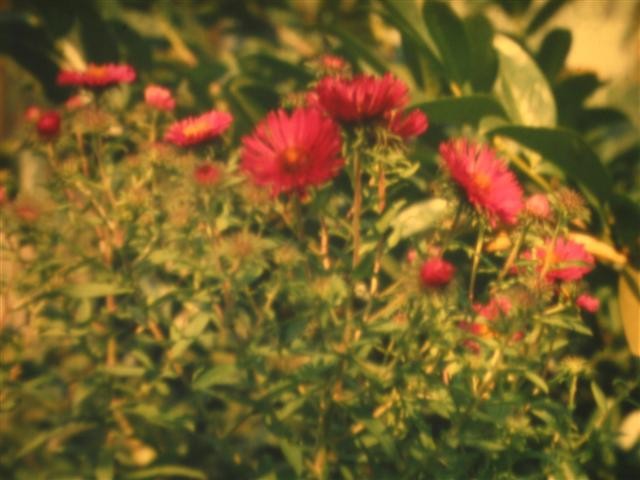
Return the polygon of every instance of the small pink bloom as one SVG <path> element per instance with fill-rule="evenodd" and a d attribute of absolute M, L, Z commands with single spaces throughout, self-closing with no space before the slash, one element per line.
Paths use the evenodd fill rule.
<path fill-rule="evenodd" d="M 465 339 L 462 343 L 462 344 L 466 349 L 475 354 L 479 354 L 481 350 L 480 344 L 476 341 L 471 339 Z"/>
<path fill-rule="evenodd" d="M 412 248 L 411 248 L 407 251 L 406 258 L 406 259 L 409 264 L 413 264 L 417 258 L 418 256 L 416 249 Z"/>
<path fill-rule="evenodd" d="M 111 64 L 98 65 L 90 63 L 85 70 L 80 71 L 74 70 L 63 70 L 59 72 L 57 79 L 58 85 L 65 86 L 75 86 L 93 88 L 102 88 L 122 83 L 132 83 L 136 78 L 136 72 L 131 66 L 124 64 L 121 65 Z"/>
<path fill-rule="evenodd" d="M 453 179 L 464 191 L 469 202 L 486 215 L 494 226 L 498 220 L 507 224 L 512 225 L 516 223 L 519 215 L 523 208 L 523 193 L 516 177 L 490 147 L 459 139 L 442 143 L 439 150 L 444 162 L 444 166 Z"/>
<path fill-rule="evenodd" d="M 38 132 L 42 137 L 46 139 L 50 139 L 54 137 L 58 134 L 60 130 L 61 118 L 57 112 L 53 111 L 49 111 L 42 113 L 38 120 L 36 127 Z"/>
<path fill-rule="evenodd" d="M 530 216 L 541 220 L 545 220 L 550 218 L 551 214 L 551 208 L 548 200 L 546 195 L 542 194 L 534 194 L 527 198 L 525 202 L 525 210 Z"/>
<path fill-rule="evenodd" d="M 440 257 L 434 257 L 425 261 L 421 267 L 420 272 L 420 279 L 424 287 L 444 287 L 450 282 L 455 272 L 455 268 L 452 264 Z"/>
<path fill-rule="evenodd" d="M 196 117 L 189 117 L 173 123 L 169 127 L 164 136 L 164 140 L 170 143 L 183 147 L 193 146 L 216 138 L 228 129 L 233 119 L 232 115 L 226 112 L 213 110 Z"/>
<path fill-rule="evenodd" d="M 392 112 L 387 115 L 389 130 L 396 135 L 406 140 L 407 139 L 418 136 L 425 132 L 428 127 L 428 121 L 427 117 L 422 111 L 415 109 L 408 113 L 402 112 Z"/>
<path fill-rule="evenodd" d="M 145 88 L 144 95 L 146 104 L 158 110 L 167 111 L 172 111 L 175 107 L 175 101 L 170 90 L 166 88 L 156 85 L 149 85 Z"/>
<path fill-rule="evenodd" d="M 65 108 L 70 111 L 77 110 L 87 105 L 91 102 L 91 98 L 85 94 L 79 93 L 68 98 L 65 103 Z"/>
<path fill-rule="evenodd" d="M 205 163 L 195 168 L 194 173 L 194 178 L 197 183 L 203 186 L 209 186 L 213 185 L 218 182 L 221 174 L 219 169 L 214 165 L 210 163 Z"/>
<path fill-rule="evenodd" d="M 0 206 L 4 205 L 7 201 L 8 196 L 6 187 L 4 185 L 0 185 Z"/>
<path fill-rule="evenodd" d="M 34 105 L 30 106 L 25 110 L 24 117 L 29 123 L 36 123 L 39 119 L 42 113 L 41 109 L 38 107 Z"/>
<path fill-rule="evenodd" d="M 525 335 L 523 331 L 517 331 L 513 333 L 511 337 L 511 341 L 517 343 L 523 340 L 523 339 Z"/>
<path fill-rule="evenodd" d="M 340 72 L 344 70 L 349 66 L 346 60 L 341 57 L 336 55 L 327 54 L 320 57 L 320 64 L 323 68 L 325 70 L 329 72 Z"/>
<path fill-rule="evenodd" d="M 581 309 L 591 313 L 596 313 L 600 306 L 600 301 L 595 297 L 585 293 L 583 293 L 578 297 L 576 301 L 576 305 Z"/>

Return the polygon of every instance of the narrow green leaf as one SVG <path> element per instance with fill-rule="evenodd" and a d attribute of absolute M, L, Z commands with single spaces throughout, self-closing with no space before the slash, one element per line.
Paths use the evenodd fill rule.
<path fill-rule="evenodd" d="M 231 385 L 237 383 L 240 377 L 240 373 L 236 366 L 232 364 L 225 364 L 216 366 L 201 373 L 196 376 L 193 382 L 194 389 L 201 390 L 206 390 L 214 386 L 221 385 Z"/>
<path fill-rule="evenodd" d="M 592 393 L 598 407 L 598 409 L 604 412 L 607 411 L 607 402 L 606 397 L 596 382 L 592 381 L 590 385 Z"/>
<path fill-rule="evenodd" d="M 109 375 L 120 377 L 140 377 L 144 375 L 146 371 L 145 368 L 141 367 L 117 366 L 113 366 L 109 367 L 105 367 L 101 368 L 101 371 Z"/>
<path fill-rule="evenodd" d="M 556 107 L 554 97 L 545 77 L 529 54 L 514 40 L 505 35 L 495 35 L 494 44 L 499 56 L 499 66 L 498 77 L 494 87 L 495 93 L 514 123 L 527 126 L 546 127 L 553 127 L 556 123 Z"/>
<path fill-rule="evenodd" d="M 430 1 L 424 3 L 423 12 L 423 17 L 428 30 L 440 54 L 440 59 L 450 80 L 454 81 L 460 86 L 469 79 L 469 70 L 470 62 L 469 45 L 465 29 L 462 22 L 447 4 L 436 1 Z"/>
<path fill-rule="evenodd" d="M 295 471 L 296 475 L 300 476 L 302 473 L 304 467 L 303 462 L 303 456 L 301 447 L 293 444 L 286 440 L 282 439 L 279 442 L 280 447 L 287 461 Z"/>
<path fill-rule="evenodd" d="M 493 96 L 480 94 L 460 97 L 448 97 L 435 100 L 416 105 L 416 107 L 421 109 L 429 118 L 430 122 L 435 124 L 456 125 L 470 124 L 475 125 L 483 118 L 487 116 L 497 116 L 506 118 L 506 113 L 500 104 Z"/>
<path fill-rule="evenodd" d="M 165 477 L 180 478 L 202 480 L 207 480 L 208 476 L 200 470 L 179 465 L 164 465 L 140 470 L 130 474 L 126 478 L 134 480 L 136 479 L 159 478 Z"/>
<path fill-rule="evenodd" d="M 611 192 L 612 184 L 609 174 L 597 156 L 578 134 L 568 129 L 557 129 L 516 126 L 505 126 L 494 129 L 488 134 L 492 136 L 499 135 L 509 137 L 522 145 L 535 151 L 560 168 L 568 178 L 576 180 L 603 202 L 609 198 Z"/>
<path fill-rule="evenodd" d="M 107 283 L 99 283 L 88 283 L 72 285 L 63 288 L 63 293 L 71 297 L 81 299 L 103 297 L 110 295 L 118 295 L 132 292 L 132 289 L 115 284 Z"/>
<path fill-rule="evenodd" d="M 528 371 L 524 373 L 525 377 L 542 390 L 546 393 L 549 393 L 549 389 L 547 383 L 540 376 L 533 372 Z"/>

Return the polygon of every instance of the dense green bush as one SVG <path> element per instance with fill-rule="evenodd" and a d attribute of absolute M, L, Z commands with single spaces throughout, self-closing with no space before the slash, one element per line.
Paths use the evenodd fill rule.
<path fill-rule="evenodd" d="M 1 198 L 4 319 L 1 328 L 0 474 L 5 478 L 630 478 L 640 466 L 640 446 L 630 421 L 620 442 L 620 426 L 638 407 L 638 342 L 632 337 L 638 300 L 638 235 L 637 132 L 620 110 L 588 107 L 585 101 L 601 83 L 594 74 L 563 69 L 572 34 L 552 29 L 534 52 L 528 40 L 564 2 L 551 0 L 537 10 L 526 2 L 498 2 L 509 15 L 530 19 L 519 36 L 497 31 L 479 8 L 460 18 L 447 3 L 427 1 L 419 10 L 413 2 L 280 2 L 72 2 L 60 12 L 44 1 L 31 0 L 2 15 L 3 49 L 36 78 L 57 110 L 35 107 L 4 153 L 24 168 L 3 176 Z M 97 64 L 80 74 L 69 73 L 70 55 Z M 99 66 L 111 62 L 130 64 L 133 70 Z M 61 77 L 58 61 L 64 51 L 68 59 Z M 37 170 L 28 189 L 25 169 Z M 151 82 L 170 89 L 149 91 Z"/>

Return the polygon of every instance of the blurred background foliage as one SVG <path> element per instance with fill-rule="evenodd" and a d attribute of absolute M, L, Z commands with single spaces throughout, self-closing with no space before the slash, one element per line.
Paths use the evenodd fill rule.
<path fill-rule="evenodd" d="M 131 87 L 130 98 L 140 97 L 145 84 L 153 81 L 172 88 L 178 94 L 178 117 L 222 106 L 234 112 L 234 140 L 249 132 L 268 110 L 278 106 L 281 95 L 302 90 L 314 76 L 308 65 L 324 52 L 343 56 L 359 71 L 379 73 L 391 71 L 411 85 L 412 101 L 430 116 L 431 129 L 418 143 L 416 157 L 431 158 L 439 142 L 454 132 L 482 135 L 528 148 L 516 166 L 520 174 L 535 179 L 537 174 L 555 173 L 583 192 L 594 213 L 588 229 L 594 239 L 624 255 L 628 262 L 604 261 L 591 279 L 593 289 L 607 302 L 593 323 L 594 339 L 583 346 L 583 354 L 593 356 L 597 379 L 607 395 L 614 393 L 616 382 L 638 379 L 638 365 L 629 356 L 622 325 L 640 317 L 637 282 L 629 281 L 640 267 L 640 60 L 638 56 L 639 1 L 517 0 L 459 0 L 447 2 L 402 0 L 179 0 L 21 0 L 0 0 L 0 138 L 0 167 L 17 173 L 17 140 L 11 138 L 22 126 L 22 113 L 28 104 L 55 104 L 65 100 L 70 92 L 55 85 L 55 76 L 61 67 L 82 68 L 85 63 L 126 62 L 136 67 L 140 80 Z M 621 479 L 640 463 L 637 452 L 618 452 L 617 473 Z M 640 407 L 638 388 L 621 407 L 622 415 Z"/>

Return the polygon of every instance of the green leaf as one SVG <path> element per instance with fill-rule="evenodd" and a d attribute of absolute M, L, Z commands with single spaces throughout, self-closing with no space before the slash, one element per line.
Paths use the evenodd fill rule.
<path fill-rule="evenodd" d="M 400 212 L 396 218 L 390 223 L 393 231 L 388 241 L 389 246 L 393 247 L 401 240 L 439 225 L 442 221 L 449 214 L 450 206 L 445 199 L 435 198 L 414 204 Z"/>
<path fill-rule="evenodd" d="M 130 474 L 126 478 L 133 479 L 141 479 L 165 477 L 180 478 L 203 480 L 207 480 L 207 475 L 200 470 L 179 465 L 165 465 L 139 470 Z"/>
<path fill-rule="evenodd" d="M 529 54 L 514 40 L 504 35 L 495 35 L 494 44 L 499 56 L 499 72 L 494 91 L 514 123 L 527 126 L 548 127 L 556 126 L 556 108 L 553 95 L 545 77 Z"/>
<path fill-rule="evenodd" d="M 554 29 L 546 35 L 536 56 L 537 63 L 546 76 L 548 80 L 553 81 L 563 68 L 572 43 L 572 35 L 570 31 L 566 29 Z"/>
<path fill-rule="evenodd" d="M 390 70 L 389 65 L 376 54 L 372 48 L 353 35 L 347 30 L 336 25 L 332 25 L 327 29 L 329 33 L 333 34 L 341 40 L 344 49 L 351 57 L 361 59 L 371 66 L 379 75 L 387 72 Z"/>
<path fill-rule="evenodd" d="M 506 117 L 506 113 L 498 101 L 492 95 L 470 95 L 472 96 L 442 98 L 417 105 L 428 117 L 430 122 L 435 124 L 456 125 L 471 124 L 475 125 L 483 118 L 487 116 L 495 116 Z"/>
<path fill-rule="evenodd" d="M 464 26 L 462 22 L 447 4 L 436 1 L 429 1 L 424 3 L 423 12 L 423 17 L 428 30 L 440 54 L 440 58 L 449 79 L 461 86 L 469 79 L 470 56 L 469 51 L 469 44 Z"/>
<path fill-rule="evenodd" d="M 526 378 L 532 382 L 535 385 L 546 393 L 549 393 L 549 389 L 547 383 L 540 376 L 533 372 L 527 371 L 524 374 Z"/>
<path fill-rule="evenodd" d="M 301 476 L 304 467 L 303 462 L 303 456 L 301 447 L 293 444 L 286 440 L 282 439 L 279 442 L 280 447 L 287 461 L 295 471 L 296 475 Z"/>
<path fill-rule="evenodd" d="M 99 283 L 90 283 L 70 285 L 62 289 L 64 294 L 74 298 L 84 299 L 89 298 L 94 298 L 130 293 L 134 290 L 116 284 L 106 283 Z"/>
<path fill-rule="evenodd" d="M 526 29 L 526 34 L 530 35 L 537 31 L 541 27 L 561 8 L 567 3 L 567 0 L 548 0 L 546 4 L 540 8 L 529 24 Z"/>
<path fill-rule="evenodd" d="M 608 410 L 606 397 L 596 382 L 592 381 L 590 385 L 592 393 L 598 407 L 598 409 L 604 412 Z"/>
<path fill-rule="evenodd" d="M 142 367 L 118 366 L 111 366 L 109 367 L 102 367 L 101 371 L 109 375 L 120 377 L 140 377 L 144 375 L 146 371 L 146 369 Z"/>
<path fill-rule="evenodd" d="M 609 174 L 597 156 L 578 134 L 570 130 L 564 129 L 556 129 L 515 126 L 503 126 L 490 131 L 489 136 L 498 135 L 509 137 L 522 145 L 535 151 L 560 168 L 566 176 L 579 182 L 599 199 L 604 202 L 609 198 L 612 186 Z"/>
<path fill-rule="evenodd" d="M 496 78 L 498 70 L 498 58 L 497 53 L 493 45 L 494 32 L 491 23 L 482 15 L 477 14 L 464 19 L 464 25 L 468 40 L 469 46 L 470 76 L 474 91 L 479 91 L 490 92 L 492 88 Z"/>
<path fill-rule="evenodd" d="M 193 381 L 193 388 L 197 390 L 206 390 L 218 385 L 232 385 L 238 382 L 240 376 L 240 372 L 234 364 L 223 364 L 204 371 L 196 375 Z"/>

